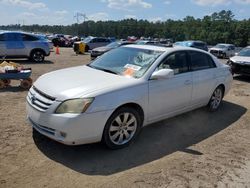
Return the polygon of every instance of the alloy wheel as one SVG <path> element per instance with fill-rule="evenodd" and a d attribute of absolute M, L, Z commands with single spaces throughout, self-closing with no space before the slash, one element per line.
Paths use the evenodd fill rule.
<path fill-rule="evenodd" d="M 137 120 L 134 114 L 127 112 L 119 114 L 114 120 L 113 120 L 109 129 L 109 137 L 111 142 L 116 145 L 122 145 L 128 143 L 133 137 L 137 129 Z"/>
<path fill-rule="evenodd" d="M 211 98 L 211 108 L 213 109 L 217 109 L 219 106 L 221 102 L 223 93 L 222 92 L 221 88 L 220 87 L 216 88 L 216 89 L 213 94 Z"/>

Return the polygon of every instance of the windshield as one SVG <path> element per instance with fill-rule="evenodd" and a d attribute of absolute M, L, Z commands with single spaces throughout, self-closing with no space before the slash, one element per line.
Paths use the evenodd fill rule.
<path fill-rule="evenodd" d="M 148 69 L 153 63 L 163 52 L 159 51 L 143 49 L 128 47 L 120 47 L 122 48 L 117 48 L 103 55 L 99 58 L 94 61 L 89 65 L 90 67 L 116 74 L 137 78 L 139 78 L 143 76 Z"/>
<path fill-rule="evenodd" d="M 121 46 L 119 45 L 121 44 L 117 42 L 113 42 L 109 44 L 105 47 L 114 48 Z"/>
<path fill-rule="evenodd" d="M 92 39 L 92 37 L 88 37 L 84 39 L 83 42 L 85 43 L 89 43 Z"/>
<path fill-rule="evenodd" d="M 218 48 L 222 48 L 220 49 L 226 48 L 226 46 L 221 44 L 218 44 L 214 47 Z"/>
<path fill-rule="evenodd" d="M 250 48 L 245 48 L 241 50 L 238 54 L 238 56 L 243 56 L 250 57 Z"/>
<path fill-rule="evenodd" d="M 147 43 L 147 41 L 138 41 L 137 44 L 142 45 Z"/>

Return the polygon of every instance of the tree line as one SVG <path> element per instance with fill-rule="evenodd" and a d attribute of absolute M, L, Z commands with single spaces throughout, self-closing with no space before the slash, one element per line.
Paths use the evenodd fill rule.
<path fill-rule="evenodd" d="M 124 38 L 126 39 L 129 36 L 159 38 L 169 38 L 174 40 L 172 41 L 195 40 L 201 40 L 210 45 L 213 45 L 219 43 L 231 43 L 242 47 L 250 45 L 250 18 L 242 20 L 236 20 L 232 11 L 228 10 L 222 10 L 222 11 L 213 13 L 212 15 L 208 15 L 197 19 L 192 16 L 188 16 L 181 20 L 175 20 L 169 19 L 165 21 L 151 22 L 147 20 L 126 19 L 118 21 L 99 21 L 95 22 L 90 20 L 79 24 L 74 24 L 65 26 L 63 25 L 22 25 L 14 25 L 0 26 L 0 29 L 5 30 L 19 30 L 31 32 L 48 33 L 61 33 L 70 35 L 87 36 L 91 35 L 96 36 Z"/>

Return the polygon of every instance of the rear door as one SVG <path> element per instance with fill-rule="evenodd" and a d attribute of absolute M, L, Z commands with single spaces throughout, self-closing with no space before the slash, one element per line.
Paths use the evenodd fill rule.
<path fill-rule="evenodd" d="M 108 44 L 106 39 L 104 38 L 97 38 L 97 42 L 96 47 L 106 46 Z"/>
<path fill-rule="evenodd" d="M 23 33 L 22 35 L 21 33 L 21 39 L 24 45 L 24 47 L 20 53 L 24 55 L 29 56 L 32 49 L 39 47 L 41 48 L 42 47 L 38 46 L 39 38 L 35 36 Z"/>
<path fill-rule="evenodd" d="M 192 73 L 193 87 L 192 97 L 191 104 L 192 106 L 204 104 L 209 100 L 216 84 L 216 71 L 217 69 L 215 64 L 211 57 L 208 54 L 196 51 L 189 51 L 189 59 Z"/>

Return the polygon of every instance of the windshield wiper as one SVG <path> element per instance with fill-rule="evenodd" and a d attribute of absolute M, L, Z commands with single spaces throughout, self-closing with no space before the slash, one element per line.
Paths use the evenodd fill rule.
<path fill-rule="evenodd" d="M 99 70 L 110 73 L 115 74 L 117 75 L 118 73 L 108 69 L 100 68 L 96 68 Z"/>
<path fill-rule="evenodd" d="M 106 72 L 110 73 L 115 74 L 117 75 L 118 73 L 114 71 L 107 69 L 93 66 L 90 64 L 86 65 L 92 68 Z"/>

